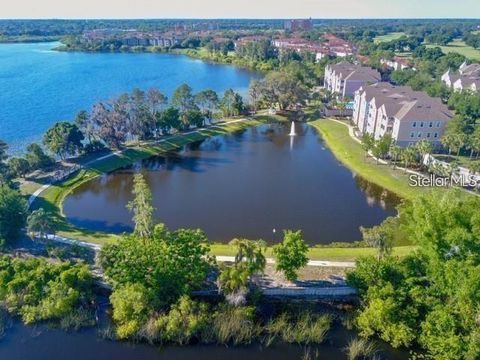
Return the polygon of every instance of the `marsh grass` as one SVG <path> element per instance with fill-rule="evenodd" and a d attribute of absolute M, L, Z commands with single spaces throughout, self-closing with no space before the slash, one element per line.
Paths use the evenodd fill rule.
<path fill-rule="evenodd" d="M 255 315 L 255 308 L 249 307 L 241 307 L 221 306 L 215 314 L 212 328 L 213 334 L 212 334 L 206 338 L 215 338 L 217 344 L 232 344 L 236 345 L 245 344 L 249 344 L 261 334 L 262 330 L 261 326 L 257 323 Z"/>
<path fill-rule="evenodd" d="M 332 318 L 330 315 L 320 315 L 314 314 L 308 311 L 304 311 L 296 316 L 292 316 L 286 313 L 282 313 L 277 317 L 271 320 L 266 326 L 266 331 L 268 335 L 266 339 L 266 345 L 272 344 L 273 340 L 279 339 L 285 342 L 303 344 L 319 344 L 323 342 L 331 326 Z"/>
<path fill-rule="evenodd" d="M 94 312 L 92 309 L 79 308 L 74 311 L 69 313 L 65 317 L 61 318 L 58 324 L 59 328 L 63 330 L 71 330 L 76 331 L 82 328 L 94 326 L 96 323 Z"/>
<path fill-rule="evenodd" d="M 354 338 L 349 341 L 347 346 L 345 347 L 345 351 L 349 360 L 366 359 L 374 357 L 376 352 L 377 352 L 377 348 L 375 344 L 371 341 L 367 339 L 363 338 Z"/>

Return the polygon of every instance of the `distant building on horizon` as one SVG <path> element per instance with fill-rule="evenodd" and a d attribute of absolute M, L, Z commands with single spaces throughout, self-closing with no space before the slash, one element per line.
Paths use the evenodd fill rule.
<path fill-rule="evenodd" d="M 297 19 L 285 20 L 284 23 L 284 29 L 290 31 L 300 31 L 309 30 L 313 28 L 313 23 L 311 18 L 309 19 Z"/>

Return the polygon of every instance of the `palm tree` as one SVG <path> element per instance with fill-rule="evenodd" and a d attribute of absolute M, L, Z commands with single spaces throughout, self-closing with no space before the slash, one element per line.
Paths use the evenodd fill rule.
<path fill-rule="evenodd" d="M 477 126 L 472 134 L 468 136 L 467 140 L 467 144 L 470 151 L 470 158 L 472 158 L 475 151 L 476 153 L 476 157 L 477 159 L 480 153 L 480 126 Z"/>
<path fill-rule="evenodd" d="M 390 148 L 390 154 L 392 158 L 392 162 L 394 170 L 396 167 L 396 163 L 399 158 L 401 158 L 403 149 L 398 145 L 394 144 L 392 144 Z"/>
<path fill-rule="evenodd" d="M 406 172 L 408 166 L 416 161 L 417 157 L 417 151 L 415 147 L 413 146 L 407 146 L 402 153 L 402 159 L 404 163 L 405 171 Z"/>
<path fill-rule="evenodd" d="M 416 143 L 415 147 L 417 151 L 421 156 L 422 160 L 422 167 L 426 156 L 432 153 L 433 149 L 432 143 L 425 139 L 422 139 L 422 140 Z"/>

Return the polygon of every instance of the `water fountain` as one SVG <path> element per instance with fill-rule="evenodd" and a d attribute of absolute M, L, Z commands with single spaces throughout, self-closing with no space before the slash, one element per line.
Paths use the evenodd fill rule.
<path fill-rule="evenodd" d="M 296 136 L 295 128 L 295 124 L 293 120 L 291 123 L 291 129 L 289 135 L 290 136 Z"/>

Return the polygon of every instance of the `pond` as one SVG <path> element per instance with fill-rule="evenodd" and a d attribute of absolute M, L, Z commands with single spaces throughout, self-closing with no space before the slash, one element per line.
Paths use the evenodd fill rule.
<path fill-rule="evenodd" d="M 132 230 L 132 215 L 125 207 L 132 198 L 132 179 L 135 172 L 142 171 L 153 193 L 156 220 L 165 223 L 170 229 L 183 228 L 202 228 L 211 241 L 226 243 L 233 238 L 265 239 L 269 244 L 282 240 L 282 229 L 302 230 L 308 244 L 325 244 L 333 242 L 352 242 L 362 238 L 358 227 L 375 225 L 394 213 L 399 199 L 391 193 L 356 176 L 336 159 L 313 128 L 303 123 L 296 123 L 296 136 L 289 136 L 290 125 L 276 124 L 257 126 L 235 134 L 215 137 L 187 146 L 181 151 L 161 157 L 152 158 L 130 167 L 100 177 L 77 188 L 64 202 L 64 212 L 71 223 L 84 228 L 118 233 Z"/>

